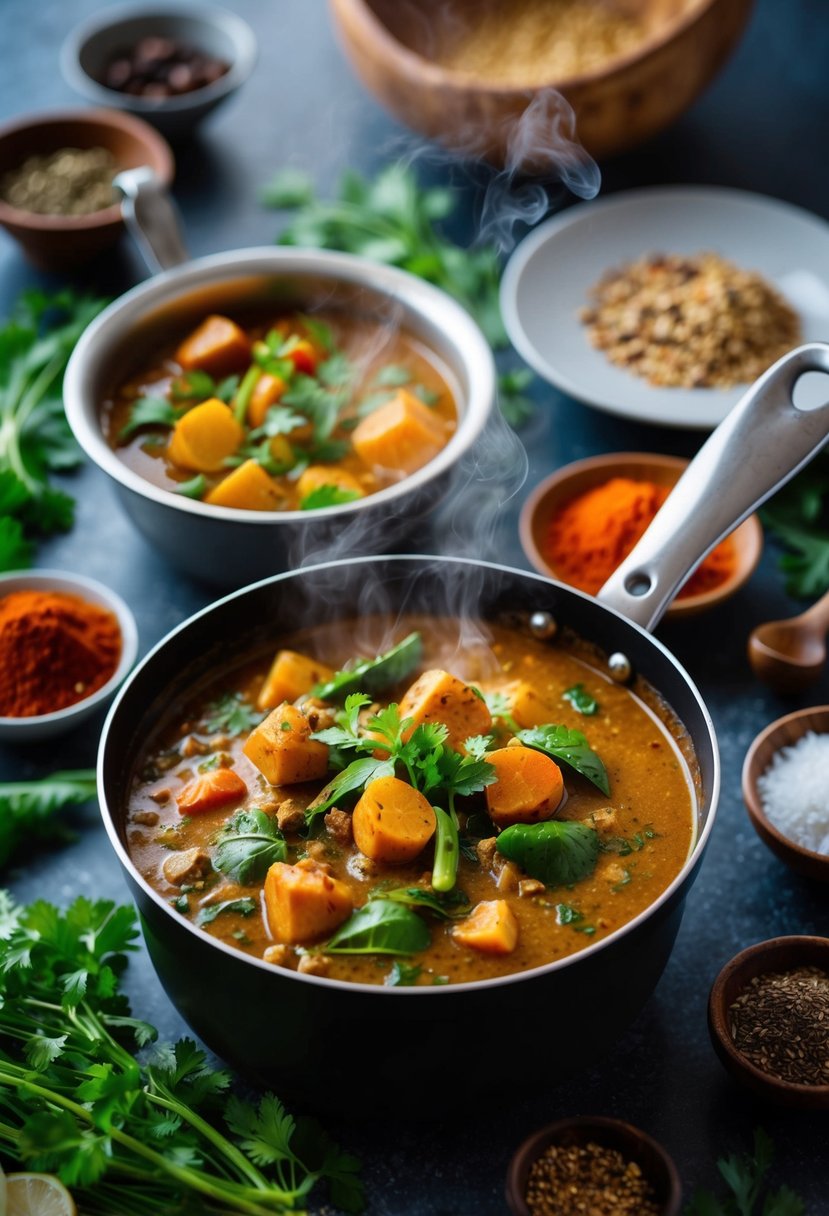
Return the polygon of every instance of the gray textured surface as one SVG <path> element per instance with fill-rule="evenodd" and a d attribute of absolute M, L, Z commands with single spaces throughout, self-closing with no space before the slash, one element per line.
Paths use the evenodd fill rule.
<path fill-rule="evenodd" d="M 526 1028 L 501 1027 L 493 1033 L 503 1099 L 482 1115 L 462 1117 L 460 1100 L 465 1057 L 463 1027 L 458 1027 L 458 1086 L 437 1078 L 434 1126 L 412 1129 L 398 1119 L 405 1110 L 405 1076 L 375 1125 L 333 1128 L 364 1160 L 370 1211 L 378 1216 L 495 1216 L 505 1210 L 502 1193 L 506 1163 L 518 1141 L 538 1125 L 568 1113 L 605 1113 L 628 1119 L 660 1137 L 677 1161 L 688 1192 L 696 1185 L 714 1185 L 716 1156 L 748 1145 L 754 1125 L 764 1125 L 777 1143 L 777 1174 L 802 1192 L 812 1216 L 829 1212 L 825 1119 L 779 1113 L 744 1096 L 723 1073 L 710 1047 L 705 1024 L 706 993 L 719 967 L 744 945 L 785 932 L 828 932 L 827 892 L 788 873 L 753 835 L 740 800 L 740 768 L 749 741 L 760 728 L 789 707 L 753 683 L 744 655 L 746 633 L 758 621 L 795 612 L 769 554 L 748 589 L 714 613 L 660 631 L 708 698 L 721 740 L 725 779 L 719 818 L 667 972 L 634 1027 L 592 1071 L 529 1102 L 510 1097 L 512 1070 L 531 1067 L 531 1054 L 510 1050 L 515 1037 L 527 1048 Z M 259 207 L 255 192 L 277 166 L 290 163 L 310 170 L 326 189 L 346 164 L 369 171 L 414 145 L 357 85 L 334 43 L 323 4 L 305 0 L 236 0 L 231 6 L 250 21 L 260 36 L 260 65 L 244 91 L 206 125 L 200 138 L 179 152 L 176 191 L 193 254 L 270 241 L 278 218 Z M 747 38 L 718 81 L 682 121 L 646 148 L 604 166 L 604 190 L 651 183 L 695 181 L 761 190 L 829 215 L 829 172 L 824 152 L 829 116 L 829 24 L 823 0 L 760 0 Z M 41 548 L 38 561 L 103 578 L 130 601 L 138 619 L 143 652 L 176 623 L 209 600 L 210 593 L 171 572 L 130 528 L 104 479 L 88 468 L 72 484 L 80 505 L 74 532 Z M 75 102 L 57 73 L 57 47 L 70 26 L 100 6 L 93 0 L 1 0 L 3 36 L 0 117 Z M 593 413 L 540 385 L 536 418 L 521 434 L 530 454 L 528 487 L 558 464 L 599 451 L 651 449 L 690 455 L 699 439 L 691 435 L 650 429 Z M 11 872 L 12 885 L 23 899 L 41 895 L 66 903 L 78 892 L 124 898 L 126 892 L 93 808 L 77 816 L 83 832 L 76 845 L 62 852 L 39 853 Z M 0 750 L 1 774 L 19 776 L 94 762 L 98 723 L 49 749 Z M 181 1029 L 147 962 L 139 957 L 132 963 L 130 985 L 137 1010 L 171 1036 Z M 568 1038 L 579 1035 L 578 1009 L 540 1009 L 533 1031 L 537 1050 L 567 1052 Z M 5 310 L 22 287 L 46 280 L 28 267 L 4 237 L 0 241 L 0 308 Z M 144 274 L 136 256 L 125 247 L 84 276 L 101 289 L 118 291 Z M 523 566 L 515 528 L 523 490 L 503 509 L 488 546 L 500 559 Z M 480 198 L 460 173 L 429 153 L 420 164 L 425 177 L 454 181 L 464 200 L 458 231 L 469 228 Z M 344 1086 L 352 1082 L 356 1070 L 341 1059 L 330 1065 Z M 829 701 L 828 681 L 792 707 Z"/>

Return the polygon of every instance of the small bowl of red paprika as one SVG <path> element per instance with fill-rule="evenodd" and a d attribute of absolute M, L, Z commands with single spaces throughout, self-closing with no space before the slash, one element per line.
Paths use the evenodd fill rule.
<path fill-rule="evenodd" d="M 689 463 L 682 458 L 648 453 L 611 453 L 570 463 L 543 480 L 528 497 L 520 516 L 520 540 L 529 562 L 540 572 L 594 596 L 637 543 Z M 673 618 L 693 614 L 725 601 L 746 582 L 754 570 L 762 553 L 763 531 L 757 515 L 751 516 L 714 548 L 683 585 L 667 612 Z"/>
<path fill-rule="evenodd" d="M 46 739 L 68 731 L 102 707 L 130 671 L 138 651 L 138 634 L 133 614 L 121 598 L 103 584 L 83 576 L 55 570 L 35 570 L 0 574 L 0 742 L 27 742 Z"/>

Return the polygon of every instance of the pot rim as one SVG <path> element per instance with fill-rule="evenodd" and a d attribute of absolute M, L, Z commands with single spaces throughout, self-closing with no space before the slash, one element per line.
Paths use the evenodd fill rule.
<path fill-rule="evenodd" d="M 474 319 L 458 302 L 438 288 L 402 270 L 347 253 L 290 247 L 259 246 L 207 255 L 165 271 L 136 286 L 114 301 L 90 323 L 75 347 L 66 370 L 63 389 L 67 419 L 78 442 L 90 459 L 118 484 L 152 502 L 196 517 L 262 526 L 331 518 L 391 503 L 439 477 L 453 467 L 483 430 L 496 399 L 496 370 L 492 351 Z M 329 278 L 334 282 L 366 288 L 403 305 L 410 314 L 418 314 L 452 338 L 470 383 L 454 434 L 433 460 L 394 484 L 354 502 L 308 511 L 255 511 L 212 505 L 177 494 L 155 485 L 128 467 L 105 442 L 99 422 L 98 401 L 89 401 L 87 378 L 105 350 L 114 350 L 130 328 L 152 309 L 172 302 L 181 292 L 255 274 Z"/>
<path fill-rule="evenodd" d="M 522 982 L 574 965 L 578 960 L 595 956 L 638 928 L 689 883 L 705 851 L 716 816 L 720 790 L 721 766 L 714 725 L 700 692 L 683 667 L 664 644 L 615 609 L 559 581 L 499 563 L 474 559 L 422 554 L 385 554 L 381 560 L 411 563 L 451 563 L 528 579 L 598 606 L 640 635 L 676 669 L 703 718 L 712 747 L 712 767 L 707 816 L 679 872 L 661 894 L 635 917 L 599 941 L 586 946 L 572 954 L 534 968 L 494 978 L 445 985 L 389 987 L 381 985 L 367 985 L 280 969 L 219 941 L 179 915 L 139 872 L 121 841 L 116 820 L 107 800 L 104 763 L 111 727 L 133 682 L 166 645 L 196 622 L 230 602 L 263 587 L 324 570 L 377 563 L 377 556 L 361 556 L 320 563 L 273 575 L 223 596 L 180 623 L 152 648 L 122 686 L 107 715 L 101 734 L 96 768 L 99 806 L 109 840 L 131 882 L 138 886 L 179 927 L 194 935 L 198 942 L 269 974 L 334 990 L 377 994 L 404 999 L 424 999 L 445 992 L 455 994 Z M 698 800 L 698 810 L 706 802 Z"/>

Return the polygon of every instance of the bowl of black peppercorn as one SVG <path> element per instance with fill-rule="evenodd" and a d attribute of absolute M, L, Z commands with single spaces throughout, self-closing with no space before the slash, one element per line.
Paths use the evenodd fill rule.
<path fill-rule="evenodd" d="M 524 1140 L 511 1159 L 506 1184 L 506 1199 L 513 1216 L 575 1216 L 588 1211 L 596 1216 L 679 1216 L 682 1198 L 680 1178 L 671 1157 L 656 1141 L 635 1126 L 614 1118 L 575 1116 L 548 1125 Z"/>

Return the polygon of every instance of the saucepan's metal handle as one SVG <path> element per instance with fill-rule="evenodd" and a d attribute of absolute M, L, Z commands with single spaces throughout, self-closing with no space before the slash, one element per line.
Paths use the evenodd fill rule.
<path fill-rule="evenodd" d="M 829 374 L 829 344 L 809 343 L 785 355 L 752 386 L 704 444 L 683 475 L 639 543 L 599 591 L 598 599 L 650 631 L 655 627 L 686 577 L 728 533 L 804 466 L 829 438 L 829 378 L 826 384 L 826 403 L 809 411 L 795 406 L 793 398 L 794 385 L 804 373 L 814 371 Z"/>
<path fill-rule="evenodd" d="M 138 245 L 151 270 L 155 271 L 173 268 L 189 259 L 183 240 L 177 211 L 166 189 L 148 166 L 121 172 L 114 178 L 113 184 L 123 196 L 122 213 L 129 232 Z"/>

